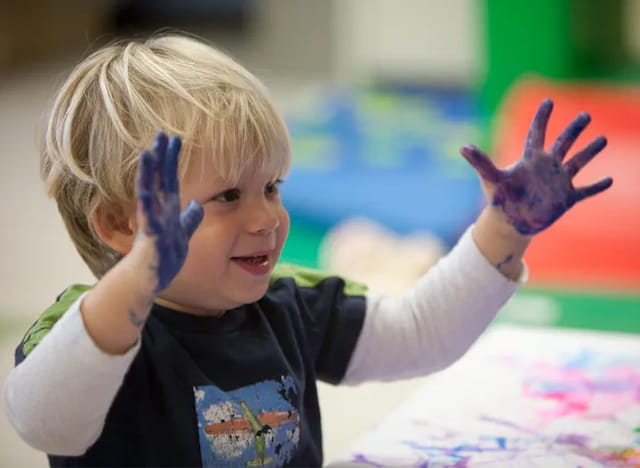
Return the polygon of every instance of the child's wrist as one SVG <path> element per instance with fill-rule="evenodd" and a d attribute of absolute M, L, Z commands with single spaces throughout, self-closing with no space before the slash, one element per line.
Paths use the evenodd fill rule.
<path fill-rule="evenodd" d="M 527 246 L 532 239 L 532 236 L 521 234 L 510 221 L 508 217 L 500 207 L 489 205 L 481 212 L 478 222 L 483 226 L 481 227 L 497 238 L 515 245 L 520 245 Z"/>
<path fill-rule="evenodd" d="M 155 239 L 140 233 L 134 242 L 132 248 L 121 261 L 122 266 L 131 276 L 140 292 L 150 297 L 154 296 L 158 281 L 156 272 L 156 268 L 158 260 Z"/>
<path fill-rule="evenodd" d="M 472 233 L 475 242 L 481 252 L 489 262 L 495 266 L 503 275 L 512 280 L 518 280 L 524 268 L 522 258 L 532 238 L 521 234 L 512 226 L 504 213 L 498 207 L 487 206 L 480 215 L 474 226 Z"/>

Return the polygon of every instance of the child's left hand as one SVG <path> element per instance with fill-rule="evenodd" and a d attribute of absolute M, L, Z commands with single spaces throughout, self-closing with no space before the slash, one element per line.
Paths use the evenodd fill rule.
<path fill-rule="evenodd" d="M 493 205 L 502 209 L 511 225 L 522 235 L 534 235 L 550 226 L 576 203 L 588 197 L 598 194 L 611 186 L 613 180 L 608 176 L 594 184 L 579 188 L 573 188 L 572 179 L 580 169 L 584 166 L 606 146 L 606 139 L 600 136 L 564 164 L 563 160 L 570 147 L 589 122 L 591 117 L 585 113 L 579 114 L 557 139 L 548 153 L 544 149 L 544 141 L 547 124 L 553 105 L 551 100 L 547 99 L 542 102 L 530 127 L 523 156 L 517 163 L 503 170 L 497 169 L 489 157 L 475 146 L 468 145 L 461 148 L 461 153 L 480 175 L 486 192 Z"/>

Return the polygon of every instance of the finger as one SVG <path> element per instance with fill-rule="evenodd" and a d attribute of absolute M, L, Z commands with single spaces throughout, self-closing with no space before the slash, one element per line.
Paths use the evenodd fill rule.
<path fill-rule="evenodd" d="M 164 185 L 167 193 L 178 193 L 178 181 L 177 177 L 178 159 L 181 148 L 181 141 L 178 136 L 174 136 L 169 140 L 166 154 L 166 158 L 164 162 Z"/>
<path fill-rule="evenodd" d="M 599 136 L 585 148 L 570 159 L 566 164 L 566 169 L 570 177 L 573 177 L 587 164 L 606 146 L 607 142 L 606 138 L 602 136 Z"/>
<path fill-rule="evenodd" d="M 167 144 L 168 140 L 167 136 L 164 132 L 160 131 L 156 134 L 153 145 L 152 149 L 154 153 L 160 157 L 162 155 L 163 157 L 166 152 Z"/>
<path fill-rule="evenodd" d="M 613 181 L 611 177 L 607 177 L 594 184 L 584 187 L 576 189 L 574 193 L 575 201 L 577 202 L 589 197 L 593 196 L 607 189 L 612 185 Z"/>
<path fill-rule="evenodd" d="M 147 150 L 141 152 L 139 160 L 139 164 L 137 174 L 137 188 L 138 192 L 144 190 L 149 191 L 153 190 L 155 168 L 157 160 L 154 154 Z"/>
<path fill-rule="evenodd" d="M 524 154 L 524 158 L 526 159 L 530 157 L 538 150 L 543 150 L 546 131 L 549 118 L 553 108 L 553 101 L 547 98 L 542 101 L 530 126 L 525 145 Z"/>
<path fill-rule="evenodd" d="M 138 197 L 143 212 L 147 227 L 147 232 L 154 234 L 159 234 L 163 231 L 162 224 L 158 218 L 157 214 L 159 203 L 156 192 L 155 191 L 145 190 L 139 190 Z"/>
<path fill-rule="evenodd" d="M 475 169 L 483 179 L 491 183 L 497 183 L 500 179 L 500 172 L 494 165 L 490 158 L 482 151 L 473 145 L 465 145 L 460 150 L 461 153 L 465 158 Z"/>
<path fill-rule="evenodd" d="M 156 214 L 158 203 L 157 192 L 157 188 L 154 186 L 157 180 L 155 176 L 157 167 L 157 158 L 155 154 L 147 150 L 141 152 L 137 176 L 137 194 L 139 202 L 142 207 L 148 230 L 153 233 L 157 233 L 161 232 L 161 226 L 158 221 Z"/>
<path fill-rule="evenodd" d="M 163 172 L 164 165 L 165 165 L 167 149 L 167 141 L 168 143 L 167 135 L 161 131 L 157 133 L 157 134 L 154 140 L 152 150 L 156 157 L 158 162 L 158 166 L 159 188 L 161 190 L 165 190 L 165 184 Z"/>
<path fill-rule="evenodd" d="M 573 120 L 556 140 L 553 145 L 550 151 L 551 155 L 556 157 L 561 160 L 564 158 L 571 146 L 590 121 L 591 119 L 590 115 L 584 112 L 582 112 Z"/>
<path fill-rule="evenodd" d="M 203 208 L 201 204 L 197 202 L 192 200 L 188 204 L 185 208 L 180 215 L 180 223 L 186 234 L 187 238 L 191 238 L 196 229 L 199 225 L 203 218 Z"/>

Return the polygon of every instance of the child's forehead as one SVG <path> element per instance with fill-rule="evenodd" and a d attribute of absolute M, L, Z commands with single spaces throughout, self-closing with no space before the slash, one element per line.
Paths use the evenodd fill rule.
<path fill-rule="evenodd" d="M 182 160 L 180 179 L 186 183 L 192 183 L 204 181 L 210 184 L 221 185 L 236 185 L 243 182 L 266 179 L 270 180 L 284 176 L 287 169 L 278 160 L 266 161 L 267 156 L 248 161 L 240 158 L 232 164 L 227 161 L 221 160 L 212 155 L 201 152 L 195 152 Z"/>

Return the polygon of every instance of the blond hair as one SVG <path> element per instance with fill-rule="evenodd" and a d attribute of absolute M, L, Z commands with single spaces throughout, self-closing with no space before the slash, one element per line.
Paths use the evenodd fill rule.
<path fill-rule="evenodd" d="M 76 67 L 56 95 L 44 137 L 41 155 L 41 173 L 49 195 L 55 199 L 70 236 L 81 256 L 98 279 L 122 257 L 99 239 L 90 220 L 97 208 L 129 207 L 135 204 L 135 176 L 140 151 L 151 146 L 154 137 L 159 130 L 180 136 L 183 142 L 180 163 L 181 175 L 194 151 L 211 156 L 219 176 L 234 182 L 247 167 L 267 170 L 279 176 L 288 170 L 290 162 L 290 142 L 285 124 L 264 86 L 253 75 L 227 55 L 195 38 L 178 35 L 166 35 L 152 38 L 145 42 L 129 41 L 112 44 L 93 53 Z"/>

